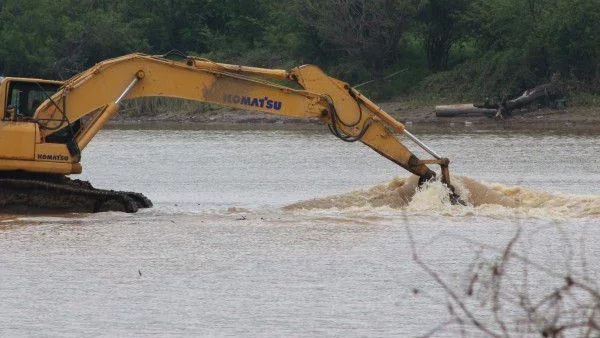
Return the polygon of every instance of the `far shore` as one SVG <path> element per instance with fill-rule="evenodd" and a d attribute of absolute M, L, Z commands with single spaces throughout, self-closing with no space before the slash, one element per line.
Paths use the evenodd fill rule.
<path fill-rule="evenodd" d="M 544 132 L 542 131 L 580 133 L 600 133 L 600 108 L 590 107 L 569 107 L 563 110 L 543 109 L 519 112 L 510 117 L 501 119 L 482 116 L 456 117 L 435 117 L 434 107 L 410 108 L 404 107 L 403 102 L 386 102 L 380 104 L 383 109 L 405 125 L 407 129 L 431 132 L 462 132 L 487 130 L 494 131 L 507 130 Z M 321 121 L 315 118 L 309 119 L 291 118 L 257 112 L 229 109 L 225 108 L 202 113 L 186 112 L 174 112 L 155 114 L 148 116 L 142 116 L 134 112 L 122 112 L 111 119 L 108 126 L 122 128 L 134 128 L 139 127 L 179 129 L 227 128 L 240 129 L 285 129 L 318 128 L 322 125 Z"/>

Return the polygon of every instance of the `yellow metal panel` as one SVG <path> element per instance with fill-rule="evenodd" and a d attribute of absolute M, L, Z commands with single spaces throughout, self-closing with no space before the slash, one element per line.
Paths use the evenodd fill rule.
<path fill-rule="evenodd" d="M 158 59 L 141 55 L 134 54 L 100 63 L 66 82 L 63 90 L 52 97 L 56 105 L 48 100 L 38 108 L 35 117 L 41 119 L 55 119 L 59 122 L 50 122 L 48 126 L 52 128 L 44 130 L 44 137 L 53 133 L 52 127 L 56 128 L 62 119 L 62 114 L 57 107 L 62 107 L 65 93 L 68 97 L 66 104 L 67 117 L 71 121 L 75 121 L 103 106 L 115 101 L 124 91 L 134 78 L 138 77 L 140 80 L 126 98 L 154 96 L 164 96 L 195 100 L 280 115 L 302 117 L 319 117 L 323 109 L 327 108 L 318 94 L 292 89 L 263 81 L 259 81 L 231 73 L 220 73 L 214 70 L 201 68 L 197 65 Z M 259 68 L 251 68 L 255 72 L 260 72 Z"/>
<path fill-rule="evenodd" d="M 65 144 L 46 143 L 36 144 L 35 151 L 35 161 L 56 162 L 62 162 L 71 163 L 72 159 L 68 150 Z"/>
<path fill-rule="evenodd" d="M 0 159 L 0 170 L 5 171 L 23 170 L 24 171 L 40 173 L 62 174 L 64 175 L 81 173 L 82 169 L 80 163 L 60 163 L 40 161 L 12 160 Z"/>
<path fill-rule="evenodd" d="M 36 138 L 37 124 L 30 122 L 0 121 L 0 157 L 7 159 L 33 160 Z"/>
<path fill-rule="evenodd" d="M 309 91 L 328 95 L 337 111 L 339 122 L 337 128 L 349 135 L 360 135 L 361 131 L 365 131 L 360 140 L 367 145 L 382 155 L 413 173 L 419 176 L 431 176 L 431 171 L 427 166 L 418 162 L 418 158 L 407 148 L 388 130 L 387 126 L 398 132 L 404 131 L 404 125 L 394 119 L 372 102 L 368 100 L 358 92 L 351 89 L 349 85 L 341 81 L 328 77 L 318 66 L 306 65 L 294 69 L 292 73 L 298 78 L 298 82 Z"/>

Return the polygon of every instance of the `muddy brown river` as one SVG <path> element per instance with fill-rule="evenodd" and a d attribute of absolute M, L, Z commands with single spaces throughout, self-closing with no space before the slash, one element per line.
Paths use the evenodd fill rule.
<path fill-rule="evenodd" d="M 447 293 L 412 257 L 411 243 L 415 245 L 419 257 L 464 299 L 475 262 L 496 261 L 517 231 L 521 231 L 513 250 L 530 263 L 518 261 L 506 268 L 511 277 L 506 294 L 523 292 L 534 299 L 552 291 L 564 276 L 573 276 L 597 287 L 600 264 L 600 135 L 502 133 L 478 131 L 418 135 L 433 149 L 452 160 L 451 168 L 457 187 L 469 201 L 468 207 L 447 204 L 443 185 L 434 183 L 407 199 L 402 196 L 414 193 L 414 180 L 403 170 L 362 145 L 340 142 L 321 128 L 288 130 L 103 130 L 83 153 L 83 178 L 99 187 L 142 192 L 154 201 L 154 208 L 134 214 L 115 213 L 58 215 L 31 217 L 5 215 L 0 217 L 0 337 L 132 337 L 159 336 L 312 337 L 317 336 L 374 337 L 414 337 L 426 335 L 450 318 Z M 483 336 L 476 329 L 449 324 L 434 332 L 434 337 Z M 490 328 L 499 328 L 484 301 L 464 301 Z M 527 326 L 515 320 L 508 329 L 520 332 Z M 518 307 L 505 309 L 509 315 L 519 315 Z"/>

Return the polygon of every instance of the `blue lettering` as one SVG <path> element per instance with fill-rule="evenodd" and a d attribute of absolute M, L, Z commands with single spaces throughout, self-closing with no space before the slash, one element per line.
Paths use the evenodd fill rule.
<path fill-rule="evenodd" d="M 225 94 L 223 97 L 223 101 L 226 103 L 231 103 L 244 105 L 275 110 L 281 110 L 283 105 L 282 101 L 276 101 L 269 99 L 269 97 L 260 98 L 256 98 L 248 96 L 241 96 L 237 95 Z"/>

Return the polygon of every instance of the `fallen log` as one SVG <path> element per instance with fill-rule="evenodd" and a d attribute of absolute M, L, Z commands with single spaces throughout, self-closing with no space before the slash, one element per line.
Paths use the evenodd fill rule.
<path fill-rule="evenodd" d="M 484 108 L 478 107 L 472 104 L 457 104 L 453 105 L 439 105 L 435 107 L 435 112 L 437 117 L 447 117 L 470 116 L 485 116 L 492 117 L 497 113 L 497 109 Z"/>
<path fill-rule="evenodd" d="M 467 104 L 444 105 L 435 107 L 436 117 L 443 117 L 468 116 L 486 116 L 490 117 L 494 116 L 502 118 L 511 116 L 513 113 L 529 107 L 536 109 L 540 106 L 544 106 L 554 108 L 560 108 L 564 107 L 565 101 L 563 93 L 558 86 L 552 83 L 547 83 L 525 91 L 521 96 L 509 100 L 507 96 L 503 96 L 499 103 Z"/>

